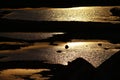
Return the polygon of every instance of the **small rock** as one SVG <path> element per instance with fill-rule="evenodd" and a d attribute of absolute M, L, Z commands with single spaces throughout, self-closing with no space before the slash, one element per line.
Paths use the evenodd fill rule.
<path fill-rule="evenodd" d="M 68 49 L 70 47 L 67 45 L 65 45 L 65 49 Z"/>
<path fill-rule="evenodd" d="M 102 46 L 102 44 L 100 43 L 98 43 L 98 46 Z"/>
<path fill-rule="evenodd" d="M 55 52 L 60 53 L 63 51 L 59 50 Z"/>
<path fill-rule="evenodd" d="M 103 48 L 106 50 L 111 49 L 109 48 Z"/>

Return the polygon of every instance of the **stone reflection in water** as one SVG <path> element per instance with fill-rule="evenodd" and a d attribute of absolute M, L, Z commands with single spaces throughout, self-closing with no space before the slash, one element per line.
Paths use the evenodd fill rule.
<path fill-rule="evenodd" d="M 39 74 L 36 73 L 44 71 L 50 71 L 47 69 L 7 69 L 5 70 L 0 71 L 0 80 L 44 80 L 48 79 L 48 77 L 44 78 L 46 77 L 42 78 L 43 77 Z"/>

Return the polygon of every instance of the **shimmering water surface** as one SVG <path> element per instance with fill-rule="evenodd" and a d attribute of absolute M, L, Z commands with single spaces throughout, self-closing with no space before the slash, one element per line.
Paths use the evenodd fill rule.
<path fill-rule="evenodd" d="M 3 16 L 3 18 L 10 19 L 25 20 L 40 21 L 82 21 L 89 22 L 87 21 L 96 22 L 106 22 L 119 23 L 120 17 L 118 16 L 112 16 L 112 12 L 111 14 L 110 9 L 115 8 L 113 7 L 117 7 L 120 8 L 120 6 L 90 6 L 86 7 L 81 7 L 65 8 L 43 8 L 31 9 L 33 8 L 29 9 L 31 8 L 25 9 L 13 10 L 13 12 L 5 16 Z"/>
<path fill-rule="evenodd" d="M 30 61 L 35 60 L 44 60 L 50 63 L 59 64 L 67 65 L 67 63 L 72 61 L 75 60 L 75 59 L 80 57 L 86 60 L 90 63 L 95 67 L 97 67 L 101 64 L 107 59 L 109 58 L 114 54 L 120 50 L 115 48 L 120 46 L 119 44 L 114 45 L 108 42 L 100 41 L 98 42 L 88 41 L 86 42 L 69 42 L 65 43 L 61 42 L 56 42 L 57 46 L 52 46 L 48 44 L 50 43 L 34 43 L 33 45 L 16 50 L 1 50 L 0 52 L 0 56 L 7 56 L 1 59 L 0 60 L 1 61 L 16 61 L 21 60 L 19 61 L 25 60 L 23 61 L 28 60 L 32 60 Z M 65 45 L 69 45 L 69 49 L 65 49 Z M 98 46 L 99 43 L 103 45 L 104 46 Z M 61 51 L 60 53 L 56 51 Z M 8 41 L 7 44 L 9 44 Z M 108 48 L 108 50 L 105 49 Z"/>
<path fill-rule="evenodd" d="M 66 42 L 60 41 L 56 41 L 53 43 L 57 45 L 50 45 L 50 42 L 42 42 L 36 41 L 38 42 L 33 42 L 31 46 L 31 43 L 27 43 L 28 46 L 22 47 L 20 49 L 12 50 L 0 50 L 0 56 L 7 56 L 5 57 L 0 59 L 0 61 L 10 61 L 27 60 L 44 60 L 48 62 L 49 63 L 60 64 L 67 65 L 67 63 L 72 61 L 80 57 L 86 60 L 90 63 L 95 67 L 97 67 L 101 64 L 107 59 L 109 58 L 114 54 L 119 51 L 120 44 L 113 44 L 109 42 L 106 40 L 87 40 L 75 39 L 71 39 L 73 40 Z M 46 32 L 42 33 L 20 33 L 14 32 L 12 33 L 1 33 L 0 36 L 9 37 L 9 38 L 27 40 L 37 40 L 46 39 L 52 37 L 54 37 L 54 35 L 58 35 L 65 34 L 62 32 L 55 32 L 51 33 Z M 0 43 L 1 44 L 13 44 L 20 45 L 20 44 L 24 45 L 25 44 L 26 46 L 26 42 L 8 42 L 10 41 L 4 42 L 5 41 L 1 42 Z M 68 45 L 69 47 L 67 50 L 65 47 L 65 45 Z M 99 45 L 100 44 L 102 45 Z"/>
<path fill-rule="evenodd" d="M 73 40 L 69 42 L 54 42 L 59 45 L 52 46 L 54 45 L 49 45 L 49 42 L 36 42 L 32 45 L 15 50 L 0 50 L 0 56 L 6 56 L 2 58 L 1 57 L 0 62 L 13 61 L 33 61 L 35 60 L 40 61 L 44 60 L 48 63 L 51 64 L 55 64 L 68 65 L 68 62 L 71 62 L 77 58 L 82 58 L 91 64 L 96 68 L 102 64 L 102 63 L 108 59 L 113 55 L 118 52 L 119 52 L 120 48 L 116 48 L 119 47 L 120 47 L 120 44 L 114 44 L 107 42 L 109 41 L 101 40 Z M 22 68 L 16 68 L 12 69 L 1 69 L 0 74 L 0 80 L 49 80 L 50 78 L 50 76 L 46 77 L 43 77 L 40 73 L 40 72 L 45 71 L 51 71 L 48 69 L 32 69 L 26 68 L 28 69 Z M 0 42 L 0 44 L 12 44 L 14 43 L 12 42 Z M 70 47 L 67 49 L 65 49 L 65 45 L 67 45 Z M 13 44 L 20 44 L 21 43 L 17 42 Z M 22 38 L 24 38 L 23 36 Z M 25 44 L 24 42 L 23 44 Z M 40 64 L 39 62 L 38 64 Z"/>
<path fill-rule="evenodd" d="M 71 39 L 71 41 L 63 42 L 65 41 L 55 41 L 54 44 L 56 45 L 50 45 L 50 42 L 39 42 L 39 41 L 31 43 L 26 42 L 12 41 L 2 41 L 1 40 L 0 45 L 6 45 L 4 46 L 2 47 L 0 46 L 3 50 L 1 48 L 0 52 L 0 62 L 15 61 L 45 61 L 50 64 L 55 64 L 68 65 L 68 62 L 71 62 L 77 58 L 82 58 L 88 62 L 95 68 L 99 67 L 102 63 L 108 59 L 116 53 L 120 51 L 120 44 L 113 44 L 106 40 L 93 40 L 75 39 Z M 97 6 L 95 7 L 93 6 L 89 7 L 84 7 L 64 8 L 41 8 L 31 9 L 33 8 L 10 10 L 12 12 L 2 17 L 3 18 L 7 19 L 22 20 L 42 21 L 75 21 L 94 22 L 105 22 L 120 23 L 120 17 L 118 16 L 113 16 L 111 12 L 110 11 L 111 8 L 116 7 L 120 7 L 120 6 L 103 6 L 105 7 Z M 0 80 L 47 80 L 51 77 L 44 77 L 37 73 L 44 71 L 49 71 L 49 69 L 34 69 L 26 68 L 2 69 L 1 67 L 0 74 Z M 36 33 L 28 32 L 30 33 L 14 32 L 12 33 L 6 32 L 2 33 L 0 33 L 0 37 L 10 38 L 10 40 L 12 39 L 31 40 L 41 40 L 51 38 L 57 35 L 66 34 L 63 32 L 44 32 L 46 33 L 40 32 Z M 13 50 L 8 48 L 4 49 L 7 45 L 12 45 L 26 45 L 27 43 L 27 46 L 23 46 L 17 49 Z M 70 46 L 69 47 L 65 48 L 66 45 Z"/>

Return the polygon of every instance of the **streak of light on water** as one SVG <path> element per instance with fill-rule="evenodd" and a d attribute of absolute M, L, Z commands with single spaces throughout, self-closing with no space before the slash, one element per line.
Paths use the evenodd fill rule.
<path fill-rule="evenodd" d="M 15 10 L 11 13 L 2 17 L 3 18 L 9 19 L 20 20 L 25 20 L 40 21 L 79 21 L 90 22 L 88 21 L 93 22 L 107 22 L 116 23 L 120 23 L 119 18 L 120 20 L 120 17 L 118 16 L 112 16 L 112 12 L 111 14 L 110 9 L 115 8 L 113 7 L 117 7 L 119 8 L 120 6 L 89 6 L 91 7 L 87 6 L 85 7 L 81 7 L 65 8 L 41 8 L 31 9 L 33 8 L 29 9 L 21 9 Z"/>
<path fill-rule="evenodd" d="M 108 59 L 113 55 L 118 52 L 119 52 L 120 48 L 120 44 L 114 44 L 110 43 L 107 41 L 91 41 L 87 40 L 89 41 L 79 42 L 81 41 L 77 42 L 79 41 L 71 42 L 54 42 L 59 45 L 49 45 L 49 43 L 33 43 L 35 44 L 24 48 L 23 48 L 16 50 L 10 50 L 6 52 L 7 51 L 3 52 L 5 51 L 0 51 L 0 56 L 7 56 L 4 58 L 0 59 L 0 61 L 15 61 L 22 60 L 20 61 L 25 60 L 41 60 L 39 61 L 44 60 L 48 62 L 49 63 L 56 64 L 60 64 L 67 65 L 69 61 L 70 62 L 76 59 L 77 58 L 82 58 L 90 63 L 95 67 L 97 67 L 102 64 L 102 63 Z M 65 47 L 65 45 L 68 45 L 69 47 L 67 50 Z"/>

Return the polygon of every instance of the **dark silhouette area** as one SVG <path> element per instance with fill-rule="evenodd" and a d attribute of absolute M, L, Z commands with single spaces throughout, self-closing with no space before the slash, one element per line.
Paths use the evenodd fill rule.
<path fill-rule="evenodd" d="M 0 50 L 15 50 L 23 48 L 21 47 L 27 47 L 31 45 L 29 44 L 22 44 L 24 45 L 20 44 L 22 45 L 18 44 L 0 44 Z"/>
<path fill-rule="evenodd" d="M 48 62 L 44 60 L 40 61 L 37 60 L 36 62 L 36 60 L 34 61 L 35 60 L 31 61 L 27 60 L 29 61 L 25 60 L 27 61 L 21 60 L 19 61 L 1 61 L 0 64 L 0 70 L 7 69 L 21 68 L 26 69 L 41 69 L 39 68 L 44 69 L 42 68 L 46 69 L 44 68 L 48 69 L 52 69 L 59 68 L 61 69 L 66 66 L 63 65 L 61 64 L 55 64 L 45 63 Z M 4 56 L 4 58 L 5 58 L 5 57 Z"/>
<path fill-rule="evenodd" d="M 89 63 L 83 59 L 81 58 L 77 58 L 77 59 L 73 61 L 68 63 L 68 65 L 57 64 L 53 64 L 45 63 L 45 61 L 12 61 L 4 62 L 0 62 L 0 70 L 6 69 L 19 68 L 34 68 L 32 69 L 43 68 L 50 69 L 50 71 L 44 71 L 36 74 L 40 74 L 44 77 L 51 75 L 53 75 L 50 80 L 59 80 L 64 79 L 71 80 L 76 78 L 76 80 L 83 79 L 87 80 L 91 79 L 93 74 L 94 74 L 95 68 Z"/>
<path fill-rule="evenodd" d="M 113 8 L 109 11 L 111 12 L 113 16 L 120 16 L 120 8 L 114 7 L 116 8 Z"/>
<path fill-rule="evenodd" d="M 25 32 L 62 32 L 60 31 L 65 32 L 74 32 L 87 33 L 91 34 L 89 33 L 99 34 L 104 33 L 103 37 L 106 34 L 112 34 L 119 33 L 119 29 L 120 23 L 113 24 L 113 23 L 108 22 L 102 23 L 104 22 L 91 22 L 75 21 L 37 21 L 21 20 L 14 20 L 10 19 L 12 20 L 6 19 L 0 19 L 0 24 L 5 27 L 2 27 L 2 29 L 0 29 L 1 32 L 22 32 L 20 31 Z M 28 25 L 24 27 L 23 25 Z"/>
<path fill-rule="evenodd" d="M 52 70 L 50 67 L 50 71 L 44 71 L 37 74 L 41 74 L 44 77 L 48 77 L 48 76 L 51 78 L 48 80 L 64 80 L 62 79 L 67 80 L 115 80 L 115 79 L 119 80 L 120 78 L 120 63 L 119 65 L 120 61 L 120 52 L 117 52 L 117 53 L 103 63 L 97 68 L 95 68 L 89 63 L 83 59 L 82 58 L 78 58 L 75 60 L 71 62 L 69 62 L 67 66 L 59 67 L 56 66 L 56 68 L 52 68 Z M 50 75 L 52 74 L 52 76 L 49 76 Z"/>
<path fill-rule="evenodd" d="M 119 80 L 120 78 L 120 63 L 119 65 L 120 61 L 120 52 L 117 53 L 103 63 L 98 67 L 97 68 L 93 67 L 90 63 L 85 60 L 81 58 L 78 58 L 71 62 L 68 62 L 68 65 L 57 64 L 53 64 L 47 63 L 44 61 L 12 61 L 4 62 L 0 62 L 0 70 L 9 69 L 20 68 L 31 69 L 29 68 L 34 69 L 38 69 L 42 68 L 46 69 L 44 68 L 51 70 L 49 71 L 44 71 L 36 73 L 37 74 L 43 75 L 41 76 L 44 77 L 49 77 L 49 80 L 64 80 L 62 79 L 67 80 L 115 80 L 115 79 Z M 24 76 L 26 77 L 21 77 L 28 80 L 30 80 L 29 76 Z"/>
<path fill-rule="evenodd" d="M 7 10 L 0 10 L 0 17 L 2 17 L 7 14 L 11 13 L 13 11 Z"/>
<path fill-rule="evenodd" d="M 69 7 L 84 6 L 111 6 L 120 5 L 120 1 L 118 0 L 0 0 L 0 6 L 1 4 L 0 8 L 14 8 L 29 7 L 34 7 L 32 8 L 41 7 Z"/>
<path fill-rule="evenodd" d="M 51 70 L 49 71 L 44 71 L 37 74 L 40 74 L 44 77 L 49 77 L 47 76 L 52 75 L 49 80 L 64 80 L 62 79 L 67 80 L 92 80 L 94 78 L 95 68 L 89 63 L 83 59 L 81 58 L 77 58 L 77 59 L 71 62 L 69 62 L 67 66 L 60 67 L 56 66 L 56 68 L 49 69 Z"/>
<path fill-rule="evenodd" d="M 26 40 L 13 38 L 5 37 L 0 36 L 0 42 L 24 42 L 22 43 L 26 42 Z"/>
<path fill-rule="evenodd" d="M 0 56 L 0 59 L 7 57 L 5 56 Z"/>
<path fill-rule="evenodd" d="M 116 80 L 114 79 L 119 80 L 120 78 L 120 51 L 115 54 L 110 58 L 103 63 L 102 62 L 102 66 L 101 64 L 97 69 L 97 75 L 95 80 Z"/>

